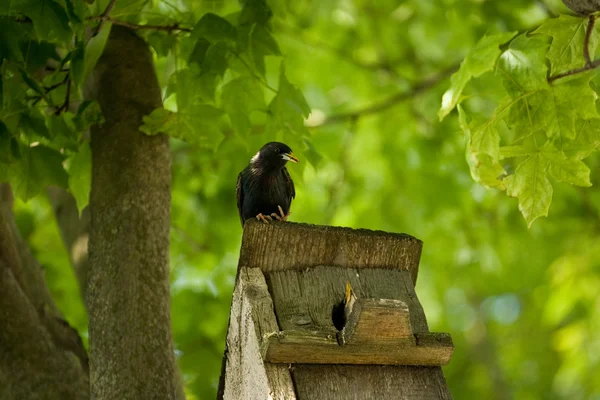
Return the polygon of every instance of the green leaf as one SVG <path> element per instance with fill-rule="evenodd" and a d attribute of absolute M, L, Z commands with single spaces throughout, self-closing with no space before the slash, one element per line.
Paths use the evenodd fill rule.
<path fill-rule="evenodd" d="M 57 45 L 46 41 L 26 40 L 21 42 L 21 49 L 24 55 L 26 53 L 26 61 L 24 67 L 29 74 L 39 78 L 39 73 L 41 69 L 45 67 L 50 60 L 55 61 L 60 61 L 61 59 L 57 52 Z"/>
<path fill-rule="evenodd" d="M 588 18 L 584 18 L 565 15 L 561 15 L 557 18 L 551 18 L 545 21 L 535 32 L 547 35 L 552 37 L 552 42 L 546 56 L 550 62 L 552 74 L 563 72 L 567 70 L 583 66 L 585 62 L 583 55 L 586 31 L 588 23 Z M 589 47 L 590 55 L 593 59 L 600 37 L 598 31 L 594 29 L 589 40 Z"/>
<path fill-rule="evenodd" d="M 49 148 L 40 145 L 33 147 L 21 147 L 22 156 L 18 161 L 10 165 L 8 173 L 11 186 L 16 195 L 23 200 L 26 201 L 34 197 L 38 194 L 48 185 L 55 185 L 67 187 L 68 176 L 62 166 L 63 158 L 61 154 Z"/>
<path fill-rule="evenodd" d="M 502 54 L 498 63 L 498 72 L 503 77 L 504 85 L 513 98 L 517 97 L 527 92 L 548 88 L 547 75 L 547 68 L 545 56 L 549 42 L 544 37 L 538 36 L 529 36 L 523 34 L 516 37 Z"/>
<path fill-rule="evenodd" d="M 547 216 L 549 208 L 551 203 L 553 190 L 551 184 L 546 175 L 546 169 L 548 165 L 548 160 L 539 153 L 535 153 L 530 156 L 517 167 L 515 174 L 507 177 L 504 180 L 508 195 L 519 198 L 519 208 L 529 227 L 531 227 L 533 221 L 542 216 Z"/>
<path fill-rule="evenodd" d="M 69 24 L 69 19 L 64 8 L 53 0 L 12 0 L 11 3 L 12 10 L 25 15 L 32 20 L 34 29 L 39 39 L 52 41 L 57 40 L 68 45 L 72 37 L 72 33 Z"/>
<path fill-rule="evenodd" d="M 177 104 L 177 109 L 181 110 L 195 104 L 215 103 L 215 96 L 217 87 L 221 82 L 221 77 L 215 74 L 210 73 L 204 74 L 199 73 L 195 65 L 192 65 L 191 68 L 184 69 L 172 75 L 167 87 L 167 97 L 175 93 Z"/>
<path fill-rule="evenodd" d="M 2 64 L 2 60 L 5 59 L 21 62 L 25 62 L 18 42 L 24 37 L 26 33 L 18 23 L 12 19 L 4 16 L 0 16 L 0 65 Z"/>
<path fill-rule="evenodd" d="M 600 119 L 581 120 L 581 119 L 575 122 L 576 136 L 574 140 L 563 140 L 562 143 L 561 149 L 568 158 L 577 159 L 582 159 L 589 156 L 594 151 L 600 149 Z"/>
<path fill-rule="evenodd" d="M 548 141 L 542 150 L 543 156 L 550 161 L 549 166 L 549 171 L 552 176 L 559 181 L 578 186 L 588 187 L 592 185 L 590 181 L 590 169 L 584 162 L 579 159 L 573 158 L 569 158 L 562 152 L 549 142 Z"/>
<path fill-rule="evenodd" d="M 235 43 L 237 33 L 236 32 L 236 28 L 227 20 L 212 13 L 207 13 L 197 23 L 192 32 L 192 38 L 199 39 L 204 38 L 210 42 L 215 43 L 221 41 L 227 42 L 231 45 Z"/>
<path fill-rule="evenodd" d="M 65 147 L 69 149 L 76 150 L 78 146 L 78 141 L 80 132 L 77 132 L 75 125 L 73 122 L 73 114 L 69 112 L 64 112 L 59 115 L 52 114 L 46 116 L 46 123 L 52 139 L 52 147 L 58 149 Z"/>
<path fill-rule="evenodd" d="M 223 107 L 229 116 L 233 127 L 239 134 L 243 135 L 247 134 L 251 127 L 250 112 L 257 110 L 266 110 L 266 105 L 263 91 L 257 79 L 250 77 L 243 77 L 232 80 L 222 88 L 222 101 Z"/>
<path fill-rule="evenodd" d="M 219 76 L 223 76 L 228 67 L 228 56 L 230 52 L 227 46 L 222 42 L 217 42 L 217 43 L 209 47 L 207 51 L 201 67 L 201 73 L 205 74 L 209 73 L 218 75 Z"/>
<path fill-rule="evenodd" d="M 208 50 L 211 45 L 209 41 L 204 38 L 199 38 L 196 42 L 192 51 L 189 57 L 188 62 L 195 63 L 200 67 L 204 64 L 206 54 Z"/>
<path fill-rule="evenodd" d="M 570 79 L 563 79 L 553 82 L 550 91 L 545 91 L 541 92 L 532 98 L 532 104 L 541 117 L 538 121 L 538 127 L 545 130 L 548 137 L 556 137 L 572 139 L 576 136 L 575 122 L 578 117 L 586 119 L 598 117 L 595 103 L 596 95 L 589 85 L 592 74 L 583 74 Z"/>
<path fill-rule="evenodd" d="M 77 153 L 71 158 L 70 162 L 68 184 L 69 189 L 75 198 L 78 210 L 80 214 L 87 205 L 89 201 L 89 196 L 91 189 L 91 175 L 92 171 L 91 150 L 88 143 L 84 142 L 80 147 Z"/>
<path fill-rule="evenodd" d="M 271 33 L 266 26 L 258 24 L 254 24 L 250 30 L 248 41 L 247 51 L 249 52 L 249 56 L 255 68 L 261 76 L 265 76 L 265 66 L 264 57 L 270 55 L 281 55 L 281 53 L 278 45 Z"/>
<path fill-rule="evenodd" d="M 46 125 L 46 122 L 44 117 L 39 110 L 35 109 L 31 109 L 26 112 L 22 113 L 19 122 L 19 126 L 23 132 L 27 135 L 31 141 L 38 140 L 40 136 L 51 140 L 51 136 Z"/>
<path fill-rule="evenodd" d="M 73 0 L 65 0 L 67 14 L 70 20 L 74 24 L 81 24 L 84 17 L 85 11 L 85 6 L 83 1 Z"/>
<path fill-rule="evenodd" d="M 269 117 L 267 121 L 266 128 L 267 134 L 271 136 L 276 136 L 278 132 L 288 132 L 298 134 L 306 134 L 307 130 L 304 124 L 304 118 L 308 117 L 311 111 L 310 107 L 307 103 L 301 91 L 289 82 L 285 74 L 285 69 L 282 63 L 280 72 L 279 89 L 276 95 L 269 105 Z"/>
<path fill-rule="evenodd" d="M 93 124 L 102 124 L 104 120 L 99 104 L 95 101 L 84 100 L 80 105 L 74 118 L 73 117 L 73 122 L 75 125 L 76 131 L 80 132 L 84 132 Z"/>
<path fill-rule="evenodd" d="M 526 156 L 531 154 L 531 150 L 525 146 L 521 145 L 514 145 L 510 146 L 500 146 L 500 158 L 503 159 L 518 157 Z"/>
<path fill-rule="evenodd" d="M 74 50 L 71 52 L 69 74 L 74 83 L 77 87 L 81 88 L 84 80 L 85 74 L 85 49 L 84 45 L 82 41 L 78 41 Z"/>
<path fill-rule="evenodd" d="M 31 77 L 24 68 L 19 68 L 22 77 L 24 82 L 32 89 L 46 99 L 46 94 L 45 92 L 36 80 Z"/>
<path fill-rule="evenodd" d="M 163 109 L 156 109 L 149 115 L 143 117 L 143 123 L 139 130 L 149 135 L 153 135 L 163 133 L 169 136 L 180 139 L 188 143 L 197 145 L 214 151 L 224 137 L 221 128 L 222 118 L 225 113 L 221 110 L 209 105 L 203 104 L 189 107 L 176 113 L 171 112 Z"/>
<path fill-rule="evenodd" d="M 166 133 L 170 120 L 175 117 L 176 113 L 174 113 L 163 108 L 157 108 L 148 115 L 143 117 L 143 123 L 140 127 L 140 131 L 146 134 L 151 136 L 156 135 L 162 132 Z"/>
<path fill-rule="evenodd" d="M 485 186 L 504 190 L 504 185 L 501 179 L 505 174 L 505 171 L 498 161 L 500 156 L 499 147 L 500 138 L 496 126 L 496 116 L 486 121 L 473 121 L 469 123 L 467 115 L 463 108 L 459 104 L 458 108 L 459 118 L 459 123 L 467 139 L 465 154 L 467 162 L 470 168 L 471 175 L 474 180 Z"/>
<path fill-rule="evenodd" d="M 85 47 L 84 62 L 84 68 L 83 79 L 87 78 L 91 72 L 92 72 L 103 52 L 109 36 L 112 27 L 112 23 L 106 22 L 103 26 L 99 33 L 91 38 L 88 42 Z"/>
<path fill-rule="evenodd" d="M 484 73 L 493 69 L 501 52 L 500 45 L 504 44 L 515 36 L 516 32 L 508 32 L 482 37 L 462 62 L 459 70 L 452 75 L 450 88 L 444 94 L 442 100 L 442 104 L 438 114 L 440 121 L 451 112 L 458 102 L 464 88 L 471 78 L 480 76 Z"/>
<path fill-rule="evenodd" d="M 257 23 L 263 25 L 267 24 L 272 16 L 272 12 L 271 9 L 265 0 L 244 0 L 244 6 L 240 15 L 239 21 L 240 25 L 252 25 L 253 23 Z"/>

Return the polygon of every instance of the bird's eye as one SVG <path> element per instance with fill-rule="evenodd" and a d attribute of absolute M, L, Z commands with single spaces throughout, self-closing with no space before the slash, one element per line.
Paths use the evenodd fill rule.
<path fill-rule="evenodd" d="M 280 153 L 280 149 L 278 148 L 276 148 L 275 151 L 275 153 Z"/>

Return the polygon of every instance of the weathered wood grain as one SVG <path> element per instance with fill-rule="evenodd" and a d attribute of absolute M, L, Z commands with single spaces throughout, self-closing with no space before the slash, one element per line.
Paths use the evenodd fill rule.
<path fill-rule="evenodd" d="M 273 364 L 263 361 L 260 351 L 260 346 L 263 334 L 279 329 L 273 311 L 273 305 L 263 275 L 259 270 L 242 268 L 239 272 L 239 279 L 234 292 L 230 318 L 230 324 L 227 337 L 226 370 L 226 375 L 223 398 L 227 400 L 250 399 L 262 399 L 289 400 L 296 399 L 293 383 L 287 365 Z"/>
<path fill-rule="evenodd" d="M 265 224 L 258 221 L 250 220 L 245 223 L 239 265 L 245 267 L 257 267 L 266 272 L 285 270 L 299 270 L 320 265 L 325 265 L 349 268 L 375 268 L 400 269 L 409 271 L 414 285 L 417 279 L 418 267 L 423 242 L 409 235 L 368 230 L 292 223 L 288 222 L 284 223 L 276 222 Z"/>
<path fill-rule="evenodd" d="M 370 366 L 338 365 L 298 365 L 293 370 L 293 374 L 298 400 L 448 400 L 452 399 L 447 387 L 441 368 L 437 367 Z"/>
<path fill-rule="evenodd" d="M 370 341 L 350 342 L 341 347 L 335 337 L 330 334 L 322 332 L 298 331 L 282 331 L 266 337 L 261 349 L 264 359 L 272 363 L 315 364 L 409 365 L 420 366 L 438 366 L 445 365 L 449 362 L 453 352 L 453 344 L 451 338 L 448 334 L 431 333 L 420 333 L 413 336 L 392 341 L 374 338 Z"/>
<path fill-rule="evenodd" d="M 416 342 L 410 322 L 410 316 L 407 304 L 399 300 L 385 299 L 356 299 L 348 315 L 344 327 L 338 334 L 338 344 L 342 338 L 342 343 L 362 344 L 393 342 L 407 340 L 416 346 Z"/>
<path fill-rule="evenodd" d="M 374 268 L 364 269 L 320 266 L 299 271 L 278 271 L 265 273 L 273 301 L 278 322 L 281 330 L 292 330 L 305 329 L 315 331 L 328 331 L 335 335 L 337 331 L 332 320 L 333 307 L 341 303 L 344 298 L 346 282 L 350 282 L 354 292 L 358 298 L 390 299 L 403 301 L 408 306 L 410 314 L 410 321 L 414 332 L 428 332 L 427 322 L 422 308 L 415 294 L 409 272 L 402 270 L 378 269 Z"/>

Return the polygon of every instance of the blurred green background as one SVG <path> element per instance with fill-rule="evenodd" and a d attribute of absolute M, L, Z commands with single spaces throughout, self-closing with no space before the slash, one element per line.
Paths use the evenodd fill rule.
<path fill-rule="evenodd" d="M 600 240 L 600 193 L 595 187 L 583 189 L 556 183 L 550 217 L 537 220 L 529 230 L 513 198 L 477 185 L 470 176 L 464 153 L 464 140 L 454 112 L 440 124 L 436 115 L 450 75 L 483 34 L 533 28 L 557 13 L 567 11 L 560 1 L 413 0 L 405 1 L 304 0 L 273 3 L 273 31 L 281 49 L 288 79 L 302 90 L 313 112 L 309 118 L 310 150 L 294 148 L 302 163 L 288 167 L 296 183 L 297 196 L 292 208 L 292 221 L 409 233 L 425 242 L 417 288 L 432 331 L 451 332 L 456 348 L 451 364 L 444 369 L 454 399 L 600 399 Z M 190 399 L 210 399 L 215 397 L 242 230 L 235 205 L 236 175 L 264 142 L 287 137 L 267 137 L 260 129 L 261 115 L 251 116 L 257 127 L 249 137 L 226 136 L 214 153 L 173 139 L 173 192 L 171 237 L 172 317 L 177 353 Z M 61 311 L 85 338 L 87 326 L 85 310 L 47 199 L 40 196 L 26 203 L 16 202 L 18 224 L 46 272 L 46 277 Z M 145 2 L 144 9 L 117 9 L 111 16 L 126 20 L 132 15 L 152 22 L 153 13 L 199 17 L 209 11 L 223 16 L 240 8 L 236 1 L 170 1 Z M 168 57 L 155 53 L 159 79 L 165 88 L 177 56 L 177 46 Z M 266 62 L 267 82 L 276 87 L 281 57 L 270 57 Z M 468 90 L 469 97 L 485 94 L 496 81 L 484 77 Z M 591 157 L 592 183 L 598 184 L 598 160 Z M 161 44 L 173 36 L 163 35 Z"/>

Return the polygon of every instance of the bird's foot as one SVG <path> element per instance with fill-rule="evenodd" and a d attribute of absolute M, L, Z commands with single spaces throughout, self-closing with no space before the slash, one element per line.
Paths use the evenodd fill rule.
<path fill-rule="evenodd" d="M 273 220 L 270 215 L 264 215 L 261 213 L 259 213 L 256 217 L 257 220 L 260 220 L 267 224 Z"/>
<path fill-rule="evenodd" d="M 270 215 L 279 221 L 284 222 L 285 222 L 291 213 L 285 214 L 282 209 L 281 206 L 278 206 L 279 214 L 275 213 L 273 213 Z"/>

